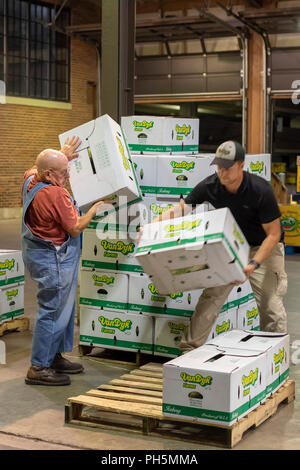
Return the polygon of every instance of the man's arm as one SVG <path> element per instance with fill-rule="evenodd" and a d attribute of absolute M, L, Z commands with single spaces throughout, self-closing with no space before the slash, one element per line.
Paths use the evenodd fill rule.
<path fill-rule="evenodd" d="M 88 212 L 82 216 L 78 216 L 76 224 L 70 229 L 67 230 L 71 237 L 76 237 L 87 227 L 94 216 L 95 216 L 100 205 L 105 204 L 105 202 L 104 201 L 100 201 L 96 203 L 88 210 Z"/>
<path fill-rule="evenodd" d="M 266 224 L 261 224 L 267 236 L 266 237 L 255 255 L 253 259 L 260 264 L 264 262 L 268 258 L 276 244 L 280 241 L 281 237 L 281 231 L 280 218 L 278 218 L 273 221 Z M 248 265 L 244 270 L 245 273 L 248 279 L 255 269 L 255 265 Z"/>
<path fill-rule="evenodd" d="M 192 211 L 192 207 L 186 204 L 185 203 L 183 199 L 182 199 L 179 204 L 163 212 L 153 219 L 151 223 L 159 222 L 163 220 L 167 220 L 179 217 L 182 217 L 186 215 Z"/>

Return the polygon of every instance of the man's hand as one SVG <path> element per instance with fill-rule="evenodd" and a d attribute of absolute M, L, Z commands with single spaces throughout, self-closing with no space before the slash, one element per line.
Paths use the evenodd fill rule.
<path fill-rule="evenodd" d="M 137 240 L 137 244 L 139 244 L 143 231 L 143 227 L 140 227 L 138 233 Z"/>
<path fill-rule="evenodd" d="M 245 273 L 247 280 L 251 276 L 255 269 L 255 265 L 251 264 L 248 264 L 243 270 L 243 272 Z"/>
<path fill-rule="evenodd" d="M 81 144 L 82 142 L 79 138 L 78 136 L 72 136 L 71 138 L 67 137 L 64 144 L 63 148 L 60 151 L 66 155 L 69 161 L 74 160 L 72 159 L 78 158 L 79 154 L 77 151 L 76 153 L 76 151 Z"/>
<path fill-rule="evenodd" d="M 230 283 L 233 285 L 238 285 L 242 284 L 247 281 L 254 271 L 255 270 L 255 266 L 252 264 L 248 264 L 243 270 L 246 276 L 246 279 L 243 281 L 237 281 Z"/>

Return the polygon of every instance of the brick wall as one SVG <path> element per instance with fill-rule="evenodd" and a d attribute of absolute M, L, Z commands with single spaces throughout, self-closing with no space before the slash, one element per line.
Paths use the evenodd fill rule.
<path fill-rule="evenodd" d="M 21 207 L 20 193 L 24 172 L 34 164 L 35 159 L 39 152 L 45 148 L 52 148 L 59 149 L 58 135 L 67 130 L 95 118 L 95 100 L 91 94 L 91 87 L 88 82 L 97 83 L 97 51 L 93 44 L 77 39 L 71 39 L 71 110 L 64 110 L 41 107 L 6 104 L 0 105 L 0 209 Z M 2 214 L 8 212 L 2 210 Z"/>

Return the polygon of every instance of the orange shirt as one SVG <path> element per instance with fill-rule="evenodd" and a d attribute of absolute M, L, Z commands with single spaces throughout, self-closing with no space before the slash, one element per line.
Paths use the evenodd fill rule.
<path fill-rule="evenodd" d="M 43 239 L 50 240 L 56 245 L 62 245 L 67 238 L 67 233 L 69 229 L 73 228 L 77 221 L 78 213 L 73 203 L 67 190 L 58 186 L 48 185 L 39 191 L 34 198 L 27 210 L 25 222 L 33 234 Z M 28 186 L 28 192 L 38 183 L 36 169 L 30 169 L 24 173 L 24 182 L 29 176 L 34 175 Z"/>

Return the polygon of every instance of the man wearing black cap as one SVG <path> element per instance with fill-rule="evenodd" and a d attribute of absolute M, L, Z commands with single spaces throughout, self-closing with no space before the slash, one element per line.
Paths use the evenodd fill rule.
<path fill-rule="evenodd" d="M 284 256 L 283 233 L 280 223 L 281 214 L 272 189 L 268 182 L 256 175 L 243 171 L 245 154 L 243 147 L 236 141 L 226 141 L 217 148 L 215 157 L 211 164 L 217 166 L 217 172 L 200 182 L 180 204 L 160 215 L 155 221 L 168 219 L 172 217 L 180 217 L 187 214 L 199 204 L 210 202 L 216 209 L 225 207 L 229 208 L 250 245 L 250 256 L 248 265 L 244 270 L 246 277 L 250 282 L 253 290 L 260 314 L 261 323 L 260 327 L 262 331 L 287 332 L 286 312 L 283 303 L 283 298 L 287 289 L 287 277 L 284 266 Z M 234 285 L 228 285 L 205 289 L 199 300 L 189 326 L 185 339 L 180 346 L 184 352 L 204 344 L 221 309 Z"/>

